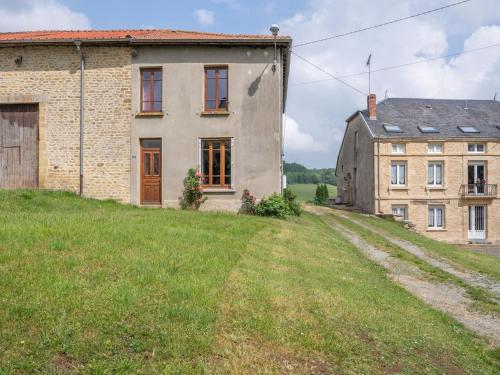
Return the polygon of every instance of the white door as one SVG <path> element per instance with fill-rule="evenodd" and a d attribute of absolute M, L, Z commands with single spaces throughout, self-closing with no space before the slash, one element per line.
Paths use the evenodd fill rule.
<path fill-rule="evenodd" d="M 469 223 L 468 238 L 472 240 L 482 240 L 486 239 L 486 230 L 487 226 L 486 219 L 486 206 L 480 205 L 470 205 L 469 208 Z"/>

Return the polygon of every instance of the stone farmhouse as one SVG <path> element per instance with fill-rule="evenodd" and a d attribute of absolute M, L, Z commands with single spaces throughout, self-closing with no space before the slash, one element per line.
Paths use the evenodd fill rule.
<path fill-rule="evenodd" d="M 380 215 L 394 215 L 410 223 L 420 232 L 435 239 L 456 243 L 481 242 L 500 243 L 500 202 L 497 191 L 500 180 L 500 102 L 484 100 L 443 100 L 388 98 L 377 105 L 375 95 L 369 95 L 367 110 L 358 111 L 349 117 L 337 164 L 338 195 L 343 202 L 365 212 Z"/>
<path fill-rule="evenodd" d="M 132 204 L 177 207 L 183 190 L 183 180 L 189 168 L 197 168 L 203 175 L 204 193 L 208 198 L 204 208 L 234 210 L 238 208 L 243 190 L 248 189 L 258 198 L 282 190 L 282 115 L 285 108 L 291 44 L 291 38 L 269 35 L 234 35 L 165 30 L 118 30 L 114 31 L 53 31 L 0 33 L 0 189 L 35 188 L 75 191 L 86 197 L 116 200 Z"/>

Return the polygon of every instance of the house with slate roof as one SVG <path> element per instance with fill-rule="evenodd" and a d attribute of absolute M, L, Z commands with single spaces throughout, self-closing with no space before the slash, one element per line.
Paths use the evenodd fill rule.
<path fill-rule="evenodd" d="M 498 197 L 498 185 L 500 181 L 500 102 L 493 100 L 455 100 L 388 98 L 377 104 L 375 94 L 368 97 L 367 109 L 358 111 L 348 118 L 346 129 L 339 154 L 336 169 L 339 201 L 365 212 L 380 215 L 392 215 L 411 224 L 420 232 L 435 239 L 455 243 L 483 242 L 500 243 L 500 201 Z"/>
<path fill-rule="evenodd" d="M 137 205 L 178 207 L 183 190 L 183 180 L 189 168 L 198 169 L 203 179 L 203 192 L 208 198 L 203 208 L 219 210 L 238 210 L 243 189 L 248 189 L 258 198 L 280 191 L 282 186 L 282 116 L 286 101 L 291 41 L 289 37 L 269 35 L 239 35 L 167 30 L 88 30 L 84 31 L 40 31 L 0 33 L 0 189 L 31 188 L 54 189 L 78 192 L 87 197 L 116 200 Z"/>

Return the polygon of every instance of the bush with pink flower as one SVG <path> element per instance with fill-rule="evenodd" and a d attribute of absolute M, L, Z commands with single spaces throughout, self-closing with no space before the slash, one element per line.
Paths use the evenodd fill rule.
<path fill-rule="evenodd" d="M 198 210 L 202 204 L 206 201 L 207 197 L 203 197 L 202 174 L 198 171 L 191 167 L 188 171 L 186 176 L 184 180 L 184 190 L 183 195 L 181 201 L 181 209 L 187 209 Z"/>
<path fill-rule="evenodd" d="M 239 212 L 241 214 L 255 215 L 256 213 L 256 198 L 252 195 L 251 195 L 249 190 L 245 189 L 243 192 L 241 200 L 241 206 Z"/>

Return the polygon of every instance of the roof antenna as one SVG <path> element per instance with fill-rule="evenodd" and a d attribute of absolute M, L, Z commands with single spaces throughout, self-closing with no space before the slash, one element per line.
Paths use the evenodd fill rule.
<path fill-rule="evenodd" d="M 497 92 L 495 92 L 493 99 L 493 101 L 496 101 L 497 96 Z"/>
<path fill-rule="evenodd" d="M 369 80 L 368 85 L 369 83 L 369 88 L 368 93 L 371 94 L 371 61 L 372 55 L 371 52 L 366 63 L 366 65 L 368 68 L 368 76 Z"/>
<path fill-rule="evenodd" d="M 387 99 L 388 97 L 388 90 L 386 89 L 384 97 L 384 99 Z"/>
<path fill-rule="evenodd" d="M 465 105 L 464 110 L 467 111 L 468 111 L 469 107 L 468 109 L 468 102 L 469 101 L 465 100 Z"/>

